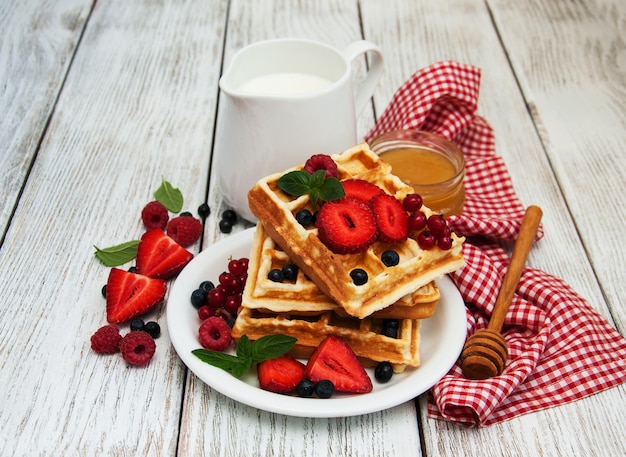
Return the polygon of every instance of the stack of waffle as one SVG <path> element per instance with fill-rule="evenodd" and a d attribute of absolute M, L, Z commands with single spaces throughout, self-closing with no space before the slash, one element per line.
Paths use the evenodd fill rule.
<path fill-rule="evenodd" d="M 283 174 L 302 166 L 261 179 L 248 193 L 250 208 L 259 220 L 255 233 L 249 261 L 248 276 L 240 311 L 233 329 L 235 341 L 244 334 L 254 341 L 264 335 L 279 333 L 294 336 L 299 340 L 291 354 L 297 357 L 307 357 L 327 335 L 339 336 L 348 343 L 367 367 L 388 360 L 398 372 L 406 367 L 419 365 L 420 321 L 433 315 L 440 295 L 434 280 L 463 266 L 462 239 L 454 235 L 451 250 L 422 250 L 415 239 L 410 237 L 403 243 L 391 245 L 376 241 L 364 254 L 334 254 L 319 239 L 315 227 L 305 227 L 296 221 L 296 212 L 305 208 L 314 211 L 308 196 L 294 197 L 283 192 L 276 183 Z M 366 144 L 360 144 L 332 157 L 338 165 L 338 179 L 366 179 L 400 200 L 414 190 L 391 173 L 390 166 L 378 158 Z M 268 278 L 269 272 L 291 263 L 298 266 L 298 274 L 294 281 L 274 282 Z M 394 249 L 400 256 L 400 264 L 387 268 L 381 261 L 381 253 L 388 249 Z M 369 279 L 365 285 L 355 285 L 349 273 L 356 268 L 365 269 Z M 384 336 L 382 331 L 386 319 L 398 320 L 398 337 Z M 426 208 L 422 208 L 428 217 L 432 213 Z"/>

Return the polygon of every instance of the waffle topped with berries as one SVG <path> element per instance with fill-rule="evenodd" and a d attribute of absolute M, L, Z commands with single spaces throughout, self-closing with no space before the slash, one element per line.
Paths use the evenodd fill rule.
<path fill-rule="evenodd" d="M 283 334 L 297 338 L 297 343 L 289 353 L 292 357 L 307 359 L 326 337 L 333 335 L 338 337 L 348 344 L 365 367 L 375 366 L 378 362 L 389 362 L 396 373 L 402 372 L 407 366 L 416 367 L 420 365 L 419 349 L 421 319 L 405 319 L 392 321 L 398 327 L 388 327 L 389 321 L 379 318 L 369 317 L 362 319 L 347 316 L 341 316 L 332 311 L 325 311 L 309 316 L 296 315 L 289 313 L 279 313 L 265 312 L 241 306 L 232 331 L 232 337 L 237 343 L 241 336 L 246 335 L 252 342 L 266 335 Z"/>
<path fill-rule="evenodd" d="M 340 316 L 347 316 L 345 310 L 322 292 L 289 258 L 286 252 L 269 237 L 262 224 L 257 224 L 254 235 L 248 265 L 248 276 L 241 306 L 267 313 L 285 313 L 302 316 L 318 315 L 323 312 L 332 311 Z M 404 319 L 423 319 L 432 316 L 436 308 L 440 295 L 436 282 L 432 282 L 401 298 L 395 303 L 372 314 L 373 318 Z"/>
<path fill-rule="evenodd" d="M 341 184 L 365 181 L 381 190 L 384 195 L 371 199 L 369 206 L 375 208 L 369 212 L 362 206 L 367 204 L 357 195 L 368 186 L 359 186 L 355 195 L 352 191 L 346 198 L 325 202 L 321 206 L 314 225 L 300 224 L 302 209 L 314 214 L 321 204 L 312 202 L 310 193 L 297 196 L 287 193 L 278 185 L 281 177 L 292 171 L 303 170 L 306 164 L 262 178 L 248 193 L 249 206 L 269 235 L 306 276 L 326 295 L 343 308 L 347 314 L 361 319 L 387 307 L 438 278 L 459 268 L 464 264 L 462 252 L 463 239 L 450 232 L 440 246 L 430 241 L 433 237 L 428 234 L 428 228 L 410 230 L 407 237 L 399 241 L 395 239 L 395 230 L 399 224 L 394 223 L 403 216 L 394 203 L 401 202 L 414 191 L 391 172 L 391 167 L 370 150 L 365 142 L 331 157 L 337 166 L 334 173 Z M 398 257 L 398 263 L 388 267 L 382 260 L 383 252 L 394 251 Z M 433 214 L 431 210 L 422 206 L 419 212 L 425 220 Z M 375 224 L 380 222 L 380 226 L 372 228 L 372 213 L 376 216 Z M 429 238 L 428 243 L 419 243 L 420 238 Z"/>

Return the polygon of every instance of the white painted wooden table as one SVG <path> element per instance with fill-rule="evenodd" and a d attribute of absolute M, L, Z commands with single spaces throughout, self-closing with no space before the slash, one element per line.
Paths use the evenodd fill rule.
<path fill-rule="evenodd" d="M 7 0 L 0 5 L 0 456 L 270 455 L 431 456 L 626 456 L 626 389 L 624 385 L 572 404 L 528 415 L 484 429 L 470 429 L 425 417 L 425 397 L 375 414 L 339 419 L 299 419 L 272 414 L 239 404 L 212 390 L 187 371 L 170 344 L 163 308 L 152 314 L 163 326 L 155 357 L 146 368 L 131 368 L 119 357 L 99 357 L 89 349 L 89 337 L 105 320 L 100 290 L 108 270 L 93 259 L 93 244 L 108 246 L 140 236 L 142 229 L 138 214 L 164 176 L 182 190 L 190 211 L 207 199 L 213 211 L 204 228 L 203 249 L 224 237 L 216 227 L 222 206 L 211 161 L 215 121 L 219 113 L 218 78 L 236 50 L 251 42 L 274 37 L 295 36 L 320 40 L 341 48 L 362 37 L 381 45 L 386 57 L 386 72 L 369 109 L 359 120 L 359 135 L 364 136 L 389 101 L 395 89 L 415 71 L 445 58 L 479 66 L 483 72 L 479 111 L 495 129 L 498 153 L 504 157 L 522 202 L 543 207 L 546 238 L 531 253 L 529 263 L 567 281 L 622 333 L 626 332 L 624 227 L 626 199 L 626 3 L 621 0 L 451 0 L 435 2 L 423 0 L 280 1 L 210 0 Z"/>

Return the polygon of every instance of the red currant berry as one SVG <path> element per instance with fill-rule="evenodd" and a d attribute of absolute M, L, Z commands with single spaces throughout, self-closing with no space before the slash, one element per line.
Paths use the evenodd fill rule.
<path fill-rule="evenodd" d="M 427 220 L 426 215 L 422 212 L 417 212 L 413 214 L 410 214 L 408 219 L 409 221 L 409 229 L 416 231 L 422 230 L 426 226 Z"/>
<path fill-rule="evenodd" d="M 241 303 L 241 295 L 232 295 L 227 297 L 224 303 L 224 310 L 232 314 L 236 314 Z"/>
<path fill-rule="evenodd" d="M 232 259 L 234 260 L 229 261 L 228 266 L 228 271 L 233 275 L 238 277 L 242 275 L 246 272 L 246 270 L 243 264 L 238 260 Z"/>
<path fill-rule="evenodd" d="M 206 305 L 204 305 L 198 309 L 198 315 L 201 321 L 205 320 L 209 317 L 213 315 L 213 310 L 210 306 Z"/>
<path fill-rule="evenodd" d="M 219 276 L 218 278 L 219 284 L 223 285 L 223 286 L 227 287 L 234 275 L 228 272 L 222 272 Z"/>
<path fill-rule="evenodd" d="M 427 250 L 428 250 L 434 247 L 437 241 L 435 237 L 428 231 L 422 231 L 417 238 L 418 244 L 422 249 Z"/>
<path fill-rule="evenodd" d="M 447 223 L 445 219 L 442 215 L 434 214 L 428 218 L 427 223 L 429 229 L 435 237 L 441 237 L 445 228 L 447 227 Z"/>
<path fill-rule="evenodd" d="M 408 212 L 412 213 L 416 212 L 420 210 L 423 204 L 422 197 L 418 194 L 408 194 L 403 201 L 403 208 Z"/>
<path fill-rule="evenodd" d="M 223 304 L 227 295 L 225 290 L 224 290 L 223 286 L 219 285 L 211 290 L 208 295 L 208 305 L 215 309 L 221 307 Z"/>
<path fill-rule="evenodd" d="M 241 263 L 244 268 L 245 271 L 247 272 L 248 267 L 249 263 L 249 259 L 244 257 L 245 258 L 242 258 L 238 259 L 240 263 Z"/>
<path fill-rule="evenodd" d="M 437 243 L 440 249 L 444 250 L 448 250 L 451 249 L 452 245 L 452 238 L 448 236 L 449 237 L 442 237 L 437 240 Z"/>

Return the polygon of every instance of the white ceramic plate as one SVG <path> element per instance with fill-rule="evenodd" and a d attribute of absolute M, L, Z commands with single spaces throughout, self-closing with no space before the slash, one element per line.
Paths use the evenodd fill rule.
<path fill-rule="evenodd" d="M 457 360 L 465 340 L 466 330 L 466 317 L 464 303 L 457 289 L 447 276 L 437 281 L 442 296 L 434 315 L 423 321 L 421 330 L 420 367 L 415 369 L 409 368 L 403 373 L 394 375 L 388 383 L 382 384 L 375 380 L 372 369 L 367 369 L 375 387 L 371 393 L 354 395 L 336 394 L 329 399 L 305 398 L 272 393 L 259 388 L 255 370 L 251 369 L 241 380 L 220 369 L 204 363 L 192 354 L 192 350 L 200 348 L 197 333 L 200 322 L 196 310 L 190 303 L 190 294 L 204 279 L 216 282 L 220 273 L 226 269 L 229 258 L 249 257 L 254 227 L 233 235 L 211 246 L 197 255 L 178 276 L 171 290 L 167 305 L 167 324 L 172 343 L 179 356 L 189 369 L 206 384 L 234 400 L 266 411 L 301 417 L 342 417 L 369 413 L 389 408 L 410 400 L 426 391 L 445 375 Z"/>

